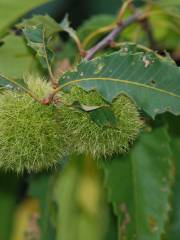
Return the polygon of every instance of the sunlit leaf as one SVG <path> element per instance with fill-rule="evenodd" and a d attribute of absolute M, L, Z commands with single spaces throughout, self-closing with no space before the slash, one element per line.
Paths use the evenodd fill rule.
<path fill-rule="evenodd" d="M 17 20 L 18 19 L 26 13 L 34 8 L 39 6 L 44 3 L 48 2 L 50 0 L 33 0 L 29 1 L 19 0 L 13 1 L 15 0 L 1 0 L 0 3 L 0 37 L 5 34 L 8 30 Z"/>
<path fill-rule="evenodd" d="M 30 50 L 27 46 L 22 36 L 18 36 L 11 34 L 12 35 L 7 35 L 3 40 L 3 44 L 0 48 L 0 73 L 6 75 L 4 76 L 10 77 L 14 79 L 21 79 L 26 75 L 30 74 L 31 73 L 36 73 L 40 72 L 37 61 Z"/>

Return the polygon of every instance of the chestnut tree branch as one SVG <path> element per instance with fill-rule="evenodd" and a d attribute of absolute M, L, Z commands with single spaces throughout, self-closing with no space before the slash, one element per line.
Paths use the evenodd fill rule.
<path fill-rule="evenodd" d="M 114 40 L 116 36 L 120 33 L 126 28 L 130 25 L 136 22 L 141 21 L 145 17 L 144 13 L 138 12 L 138 11 L 133 14 L 135 15 L 130 16 L 127 20 L 120 22 L 122 23 L 117 24 L 117 26 L 105 37 L 93 47 L 86 52 L 85 60 L 91 60 L 95 53 L 103 49 L 107 46 L 111 44 Z"/>
<path fill-rule="evenodd" d="M 133 0 L 126 0 L 120 9 L 117 20 L 117 23 L 121 23 L 123 19 L 127 9 L 128 8 L 131 3 L 132 5 Z"/>

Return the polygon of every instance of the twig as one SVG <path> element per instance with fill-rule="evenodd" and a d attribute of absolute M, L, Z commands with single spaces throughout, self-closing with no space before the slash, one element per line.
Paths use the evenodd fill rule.
<path fill-rule="evenodd" d="M 48 71 L 50 79 L 50 81 L 53 87 L 57 85 L 56 80 L 55 81 L 54 76 L 52 72 L 51 66 L 48 59 L 47 50 L 45 44 L 45 29 L 43 29 L 43 41 L 44 45 L 43 43 L 43 48 L 45 55 L 45 59 L 47 66 Z"/>
<path fill-rule="evenodd" d="M 126 10 L 133 1 L 134 0 L 129 0 L 125 1 L 121 8 L 120 8 L 118 16 L 115 22 L 114 22 L 109 25 L 99 28 L 95 31 L 89 34 L 84 40 L 82 46 L 83 44 L 84 50 L 85 48 L 92 39 L 98 35 L 104 33 L 111 31 L 118 25 L 116 24 L 120 25 L 125 14 Z"/>
<path fill-rule="evenodd" d="M 116 22 L 111 23 L 110 25 L 99 28 L 95 31 L 91 33 L 84 39 L 83 43 L 83 47 L 86 48 L 86 47 L 92 40 L 93 39 L 97 36 L 101 34 L 106 33 L 111 31 L 117 26 Z"/>
<path fill-rule="evenodd" d="M 139 21 L 139 22 L 141 25 L 143 29 L 146 33 L 149 40 L 150 48 L 154 50 L 157 50 L 158 48 L 157 44 L 154 37 L 151 25 L 148 19 L 148 16 L 151 15 L 150 13 L 152 10 L 153 3 L 152 0 L 149 0 L 148 3 L 148 4 L 145 10 L 146 14 L 147 14 L 146 17 Z M 134 4 L 131 4 L 131 9 L 134 14 L 136 11 L 136 6 L 135 8 Z"/>
<path fill-rule="evenodd" d="M 120 33 L 127 27 L 133 23 L 134 23 L 143 19 L 145 16 L 144 14 L 140 12 L 136 12 L 135 14 L 131 16 L 126 20 L 117 25 L 109 34 L 93 47 L 86 52 L 86 54 L 85 59 L 88 60 L 92 59 L 92 58 L 97 51 L 101 50 L 107 46 L 112 43 L 116 36 Z"/>
<path fill-rule="evenodd" d="M 120 24 L 122 21 L 126 11 L 129 6 L 133 1 L 134 0 L 127 0 L 127 2 L 126 0 L 120 9 L 117 20 L 117 24 L 118 22 Z"/>
<path fill-rule="evenodd" d="M 144 19 L 140 21 L 140 22 L 142 26 L 142 27 L 147 34 L 149 40 L 150 48 L 154 50 L 157 50 L 158 48 L 156 41 L 155 41 L 151 26 L 147 18 Z"/>

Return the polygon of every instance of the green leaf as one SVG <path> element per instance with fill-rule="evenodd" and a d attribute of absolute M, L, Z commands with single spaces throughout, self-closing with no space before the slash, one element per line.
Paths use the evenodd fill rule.
<path fill-rule="evenodd" d="M 154 118 L 156 114 L 168 111 L 176 114 L 180 114 L 180 90 L 179 85 L 180 71 L 178 67 L 166 58 L 162 58 L 151 52 L 145 53 L 135 53 L 137 54 L 116 52 L 110 55 L 96 58 L 88 62 L 84 61 L 73 71 L 68 72 L 63 75 L 60 80 L 60 89 L 67 87 L 74 84 L 79 86 L 86 90 L 97 89 L 106 100 L 110 102 L 120 94 L 126 94 L 136 102 L 138 106 Z"/>
<path fill-rule="evenodd" d="M 26 13 L 34 8 L 39 6 L 44 3 L 48 2 L 50 0 L 33 0 L 29 1 L 19 0 L 13 1 L 15 0 L 1 0 L 0 3 L 0 37 L 2 37 L 15 22 L 22 16 Z"/>
<path fill-rule="evenodd" d="M 109 199 L 113 204 L 115 212 L 118 217 L 118 226 L 120 239 L 149 240 L 160 240 L 165 229 L 165 225 L 167 221 L 170 208 L 169 201 L 171 184 L 173 177 L 173 171 L 172 156 L 169 145 L 170 141 L 167 132 L 166 128 L 160 127 L 162 128 L 155 129 L 151 132 L 142 134 L 139 140 L 129 154 L 117 157 L 104 167 L 106 179 L 106 185 L 109 191 Z"/>
<path fill-rule="evenodd" d="M 26 75 L 32 73 L 36 73 L 40 72 L 39 68 L 38 67 L 38 63 L 29 49 L 26 45 L 26 43 L 23 38 L 22 36 L 16 36 L 12 34 L 10 34 L 3 39 L 3 44 L 0 48 L 0 73 L 8 77 L 15 79 L 21 79 Z"/>
<path fill-rule="evenodd" d="M 152 1 L 152 13 L 150 17 L 149 18 L 153 31 L 154 38 L 155 38 L 157 43 L 161 49 L 170 49 L 174 51 L 172 52 L 178 51 L 180 32 L 180 2 L 179 0 L 160 0 L 156 1 Z"/>
<path fill-rule="evenodd" d="M 14 89 L 20 89 L 24 91 L 29 92 L 29 91 L 26 87 L 26 85 L 24 81 L 17 81 L 13 79 L 9 78 L 5 76 L 0 73 L 0 89 L 7 89 L 11 90 Z"/>
<path fill-rule="evenodd" d="M 46 35 L 45 31 L 46 31 L 45 27 L 41 24 L 39 25 L 38 25 L 30 27 L 25 27 L 23 30 L 23 32 L 27 40 L 29 46 L 35 51 L 40 62 L 43 68 L 48 69 L 50 75 L 52 75 L 51 65 L 53 60 L 53 53 L 48 47 L 49 38 L 46 37 Z"/>
<path fill-rule="evenodd" d="M 99 108 L 89 112 L 91 119 L 97 124 L 101 126 L 110 127 L 116 127 L 117 122 L 116 119 L 116 118 L 113 112 L 110 107 L 102 107 L 100 108 Z"/>
<path fill-rule="evenodd" d="M 34 26 L 39 25 L 43 25 L 45 27 L 46 31 L 45 30 L 46 36 L 47 37 L 49 37 L 60 31 L 60 28 L 58 23 L 52 18 L 48 15 L 36 15 L 29 19 L 25 19 L 20 23 L 15 26 L 20 29 L 27 28 L 32 28 Z"/>
<path fill-rule="evenodd" d="M 85 105 L 79 102 L 80 101 L 76 101 L 70 106 L 77 109 L 88 113 L 91 119 L 97 124 L 101 126 L 103 125 L 104 126 L 109 127 L 116 126 L 116 118 L 113 112 L 109 106 L 93 106 Z"/>
<path fill-rule="evenodd" d="M 60 24 L 60 29 L 63 31 L 67 32 L 69 35 L 75 42 L 79 48 L 80 50 L 81 48 L 81 44 L 79 39 L 77 35 L 75 30 L 71 27 L 70 28 L 70 23 L 68 17 L 68 15 L 66 15 Z"/>
<path fill-rule="evenodd" d="M 77 109 L 78 109 L 82 111 L 89 112 L 97 109 L 103 107 L 101 106 L 91 106 L 83 104 L 80 102 L 79 101 L 75 101 L 75 103 L 74 101 L 72 105 L 69 106 Z"/>
<path fill-rule="evenodd" d="M 179 240 L 180 232 L 180 227 L 179 229 L 180 223 L 180 204 L 179 206 L 180 198 L 180 187 L 179 189 L 180 183 L 180 127 L 179 123 L 180 119 L 180 116 L 175 116 L 168 114 L 165 119 L 168 123 L 168 129 L 170 133 L 171 141 L 171 149 L 173 154 L 173 158 L 175 165 L 174 173 L 175 175 L 175 181 L 173 186 L 172 203 L 171 219 L 167 230 L 168 230 L 167 238 L 164 239 L 171 240 Z"/>
<path fill-rule="evenodd" d="M 179 229 L 180 223 L 180 209 L 179 205 L 180 199 L 180 188 L 179 190 L 180 182 L 180 138 L 175 138 L 172 137 L 171 147 L 173 154 L 173 158 L 174 156 L 176 170 L 175 183 L 173 187 L 173 202 L 172 215 L 168 237 L 167 239 L 175 240 L 179 240 L 180 232 L 180 227 Z"/>

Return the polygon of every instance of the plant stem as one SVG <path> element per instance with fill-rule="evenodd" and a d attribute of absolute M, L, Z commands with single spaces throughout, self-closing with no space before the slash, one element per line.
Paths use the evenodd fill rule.
<path fill-rule="evenodd" d="M 47 51 L 45 43 L 45 30 L 43 30 L 43 47 L 45 55 L 45 60 L 46 62 L 49 75 L 51 84 L 54 88 L 55 87 L 57 86 L 57 83 L 55 79 L 52 71 L 51 66 L 48 59 Z"/>
<path fill-rule="evenodd" d="M 118 22 L 120 24 L 122 21 L 124 17 L 126 11 L 129 6 L 133 1 L 134 0 L 128 0 L 124 2 L 124 3 L 120 9 L 117 20 L 117 24 Z"/>
<path fill-rule="evenodd" d="M 85 39 L 82 45 L 83 45 L 84 49 L 86 46 L 91 40 L 92 39 L 99 34 L 105 33 L 111 31 L 118 25 L 120 25 L 125 14 L 126 10 L 133 1 L 134 0 L 129 0 L 125 1 L 121 8 L 120 8 L 118 16 L 116 20 L 116 21 L 111 24 L 110 25 L 99 28 L 95 31 L 89 34 Z"/>
<path fill-rule="evenodd" d="M 142 26 L 142 27 L 147 34 L 149 40 L 150 48 L 154 50 L 157 50 L 158 49 L 157 44 L 154 38 L 153 32 L 150 24 L 147 18 L 146 18 L 141 21 L 140 22 Z"/>
<path fill-rule="evenodd" d="M 95 53 L 103 49 L 114 41 L 115 37 L 120 33 L 127 27 L 132 24 L 143 19 L 145 15 L 144 14 L 140 12 L 136 12 L 134 15 L 130 16 L 127 20 L 123 21 L 114 28 L 109 34 L 93 47 L 86 52 L 85 60 L 91 60 Z"/>

